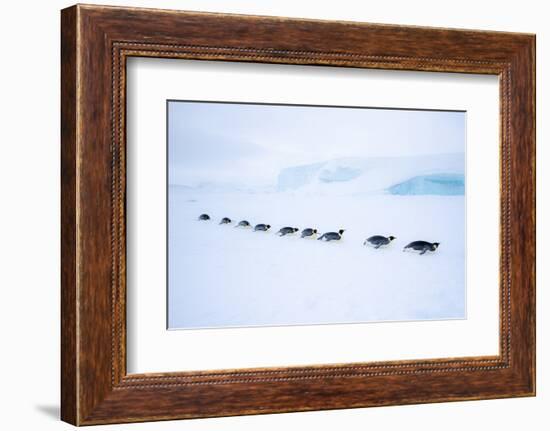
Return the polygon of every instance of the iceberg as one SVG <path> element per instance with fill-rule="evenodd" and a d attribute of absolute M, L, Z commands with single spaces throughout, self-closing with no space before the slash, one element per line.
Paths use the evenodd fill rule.
<path fill-rule="evenodd" d="M 460 174 L 434 174 L 432 175 L 423 175 L 414 177 L 406 181 L 391 186 L 387 190 L 390 194 L 397 195 L 464 195 L 465 187 L 465 182 L 464 175 Z"/>
<path fill-rule="evenodd" d="M 338 166 L 334 169 L 324 169 L 320 172 L 319 176 L 319 180 L 326 183 L 336 182 L 340 182 L 349 181 L 354 179 L 361 175 L 361 169 L 354 169 L 350 167 Z"/>
<path fill-rule="evenodd" d="M 323 167 L 324 163 L 318 163 L 314 164 L 306 165 L 283 169 L 278 176 L 277 187 L 277 191 L 284 191 L 297 189 L 311 182 L 316 173 Z"/>
<path fill-rule="evenodd" d="M 464 184 L 465 160 L 464 153 L 430 155 L 403 157 L 341 158 L 312 164 L 289 167 L 281 170 L 278 176 L 276 188 L 277 192 L 287 192 L 304 193 L 318 195 L 341 195 L 376 194 L 415 195 L 420 194 L 443 195 L 457 195 L 464 194 Z"/>

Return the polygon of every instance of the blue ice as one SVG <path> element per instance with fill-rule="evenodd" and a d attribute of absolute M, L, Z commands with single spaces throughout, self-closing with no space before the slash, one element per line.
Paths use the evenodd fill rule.
<path fill-rule="evenodd" d="M 433 174 L 429 175 L 423 175 L 414 177 L 406 181 L 391 186 L 387 190 L 390 194 L 397 195 L 464 195 L 465 189 L 465 180 L 463 174 Z"/>

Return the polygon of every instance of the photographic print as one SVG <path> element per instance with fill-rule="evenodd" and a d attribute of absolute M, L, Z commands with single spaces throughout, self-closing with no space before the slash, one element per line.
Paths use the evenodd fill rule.
<path fill-rule="evenodd" d="M 466 112 L 456 111 L 169 100 L 167 104 L 168 224 L 168 329 L 187 329 L 359 323 L 393 321 L 462 319 L 466 318 L 465 253 L 465 166 Z"/>

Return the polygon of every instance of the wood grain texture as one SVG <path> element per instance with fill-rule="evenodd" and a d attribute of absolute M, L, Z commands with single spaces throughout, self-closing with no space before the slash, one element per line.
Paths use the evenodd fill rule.
<path fill-rule="evenodd" d="M 61 337 L 61 416 L 63 420 L 72 423 L 77 422 L 77 376 L 78 372 L 77 357 L 77 317 L 76 280 L 76 214 L 77 210 L 76 199 L 76 84 L 76 65 L 77 61 L 76 38 L 77 31 L 76 22 L 76 9 L 72 8 L 62 14 L 61 31 L 61 208 L 61 254 L 62 258 L 61 275 L 61 312 L 62 316 Z"/>
<path fill-rule="evenodd" d="M 374 406 L 535 395 L 535 182 L 534 101 L 535 40 L 534 35 L 245 16 L 78 5 L 62 12 L 62 419 L 75 425 Z M 500 354 L 495 357 L 442 358 L 429 360 L 257 369 L 127 375 L 125 342 L 126 272 L 125 247 L 126 59 L 131 56 L 372 68 L 494 74 L 500 76 L 501 132 L 501 209 Z"/>

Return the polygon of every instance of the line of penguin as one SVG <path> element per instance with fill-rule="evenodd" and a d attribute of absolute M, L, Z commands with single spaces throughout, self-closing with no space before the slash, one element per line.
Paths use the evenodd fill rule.
<path fill-rule="evenodd" d="M 441 243 L 418 240 L 410 243 L 404 247 L 403 251 L 409 251 L 416 252 L 422 255 L 428 252 L 435 252 Z M 368 238 L 364 241 L 363 245 L 372 247 L 376 249 L 390 245 L 397 237 L 392 236 L 375 235 Z M 316 239 L 328 242 L 341 240 L 345 231 L 343 228 L 336 232 L 326 232 Z M 280 236 L 293 235 L 300 230 L 295 227 L 283 227 L 276 234 Z M 301 238 L 315 238 L 318 233 L 317 229 L 311 228 L 304 228 L 301 233 Z M 261 223 L 254 226 L 253 230 L 267 232 L 271 227 L 271 225 Z M 251 228 L 252 226 L 247 220 L 243 220 L 235 225 L 235 228 Z M 200 221 L 207 221 L 212 220 L 208 214 L 201 214 L 198 219 Z M 227 217 L 223 217 L 219 223 L 220 225 L 225 224 L 231 224 L 232 220 Z"/>

